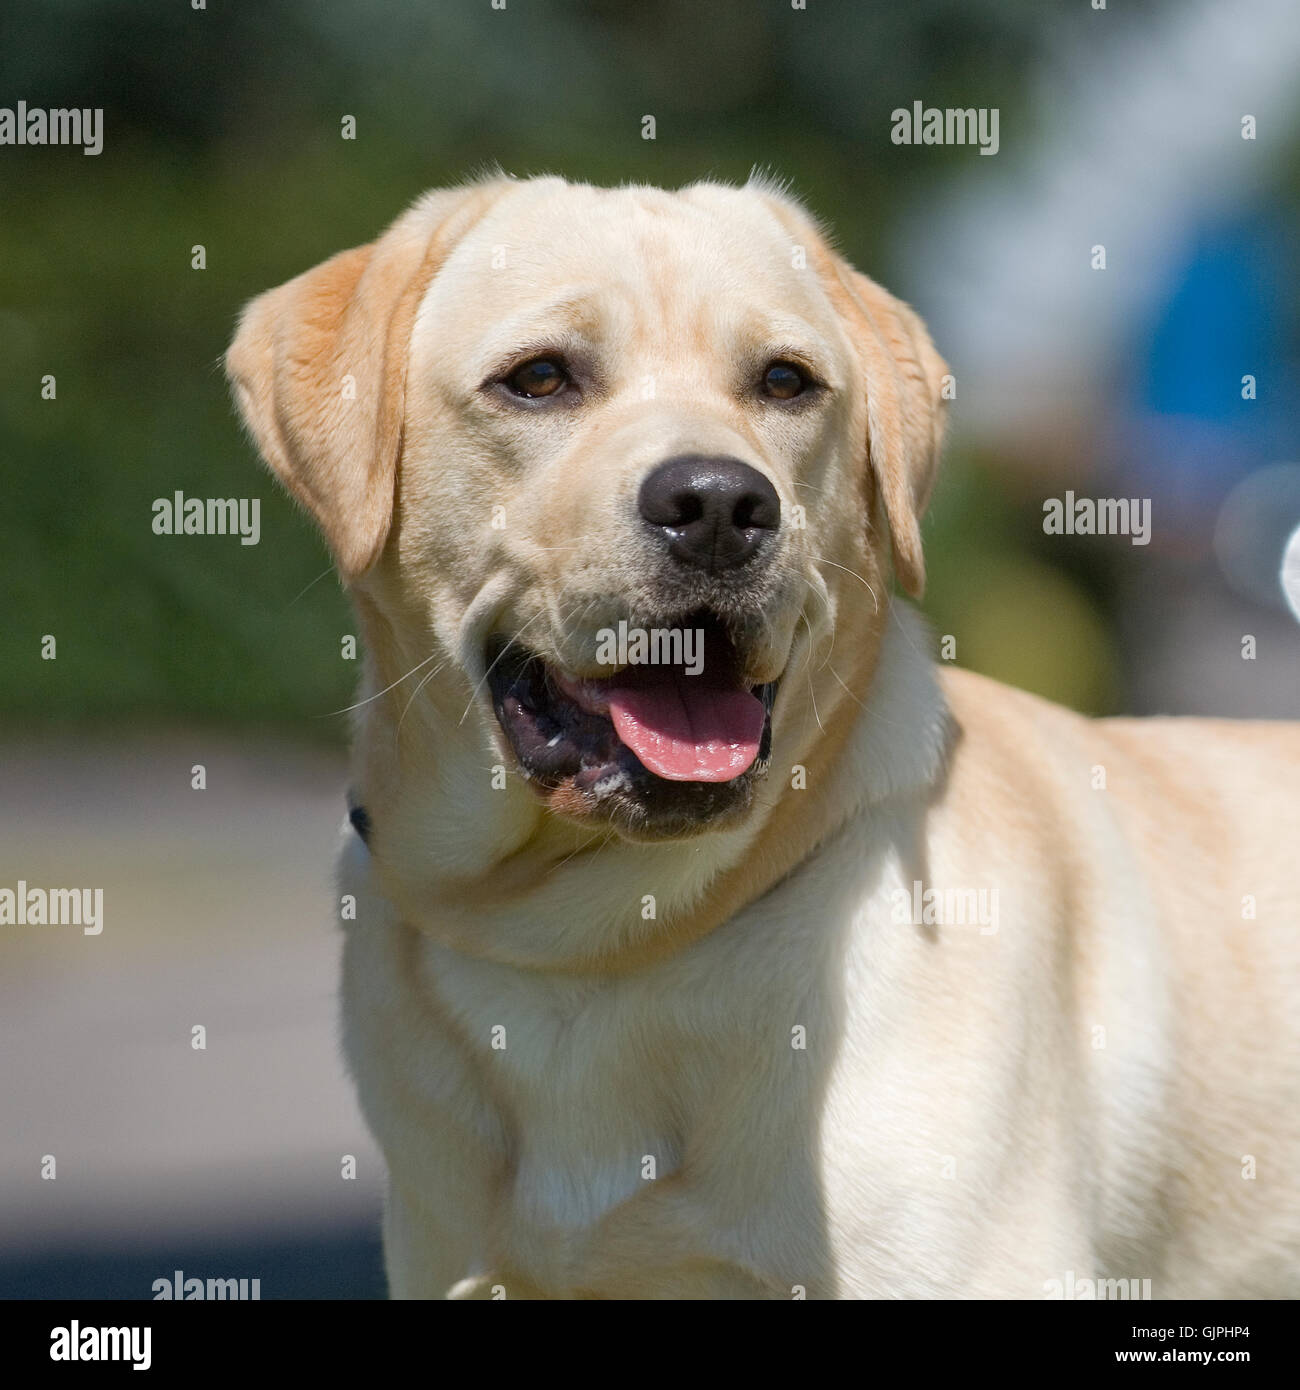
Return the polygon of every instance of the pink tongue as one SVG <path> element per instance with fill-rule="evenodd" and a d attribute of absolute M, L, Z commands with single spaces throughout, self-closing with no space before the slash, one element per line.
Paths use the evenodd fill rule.
<path fill-rule="evenodd" d="M 609 710 L 617 735 L 649 771 L 665 779 L 700 782 L 724 782 L 740 776 L 757 758 L 766 715 L 762 702 L 747 690 L 706 685 L 697 677 L 664 673 L 665 678 L 608 689 Z"/>

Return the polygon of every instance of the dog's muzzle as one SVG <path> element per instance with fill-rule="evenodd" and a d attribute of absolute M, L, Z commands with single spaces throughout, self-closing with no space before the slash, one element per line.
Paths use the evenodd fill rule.
<path fill-rule="evenodd" d="M 724 624 L 713 615 L 695 613 L 681 620 L 681 626 L 698 632 L 703 646 L 697 674 L 677 663 L 623 665 L 607 678 L 575 678 L 504 638 L 493 639 L 486 652 L 494 710 L 523 774 L 553 806 L 584 819 L 604 819 L 624 828 L 652 834 L 681 834 L 711 825 L 748 807 L 754 782 L 765 774 L 771 754 L 771 718 L 778 682 L 750 685 L 744 681 L 742 657 Z"/>

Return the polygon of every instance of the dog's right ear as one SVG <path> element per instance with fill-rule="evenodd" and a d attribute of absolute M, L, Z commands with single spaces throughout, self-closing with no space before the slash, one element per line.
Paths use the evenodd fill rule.
<path fill-rule="evenodd" d="M 436 271 L 456 243 L 511 183 L 503 178 L 425 195 L 372 244 L 342 253 L 247 304 L 224 362 L 242 417 L 266 463 L 319 524 L 345 582 L 357 580 L 381 555 L 390 525 L 403 431 L 407 358 L 417 309 Z"/>

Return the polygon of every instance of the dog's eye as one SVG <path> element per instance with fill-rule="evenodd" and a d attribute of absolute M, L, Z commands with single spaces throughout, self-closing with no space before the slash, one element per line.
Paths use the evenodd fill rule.
<path fill-rule="evenodd" d="M 808 382 L 804 374 L 799 368 L 788 362 L 777 361 L 768 366 L 762 380 L 762 391 L 765 396 L 781 400 L 788 400 L 798 396 L 806 389 Z"/>
<path fill-rule="evenodd" d="M 550 358 L 538 358 L 515 369 L 506 379 L 509 389 L 518 395 L 530 398 L 537 398 L 553 395 L 563 388 L 570 378 L 561 360 Z"/>

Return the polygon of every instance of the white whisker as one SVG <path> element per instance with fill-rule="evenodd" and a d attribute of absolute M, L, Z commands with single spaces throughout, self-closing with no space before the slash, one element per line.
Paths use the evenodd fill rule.
<path fill-rule="evenodd" d="M 814 561 L 830 565 L 849 574 L 863 584 L 872 595 L 876 613 L 879 613 L 879 600 L 875 590 L 862 576 L 852 569 L 820 556 L 813 556 Z"/>
<path fill-rule="evenodd" d="M 333 717 L 351 712 L 383 696 L 435 659 L 438 653 L 435 651 L 384 689 L 356 703 L 342 709 L 313 717 L 322 718 Z"/>
<path fill-rule="evenodd" d="M 539 618 L 545 616 L 547 610 L 539 609 L 537 613 L 522 626 L 508 641 L 484 672 L 482 676 L 472 689 L 470 699 L 458 722 L 458 727 L 463 724 L 473 705 L 476 697 L 481 687 L 488 679 L 495 666 L 517 641 L 519 636 Z"/>

